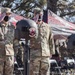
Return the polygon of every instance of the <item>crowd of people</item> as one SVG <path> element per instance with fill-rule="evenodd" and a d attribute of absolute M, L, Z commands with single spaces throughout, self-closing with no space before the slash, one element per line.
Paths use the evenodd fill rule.
<path fill-rule="evenodd" d="M 55 51 L 53 49 L 53 38 L 51 30 L 49 25 L 46 23 L 42 21 L 43 15 L 43 10 L 39 9 L 41 8 L 37 8 L 35 9 L 34 10 L 34 16 L 33 20 L 35 21 L 38 26 L 38 38 L 36 39 L 33 38 L 29 41 L 31 41 L 30 47 L 31 51 L 30 52 L 30 75 L 35 75 L 35 74 L 38 70 L 39 75 L 49 75 L 49 65 L 50 65 L 49 61 L 52 56 L 53 53 L 54 55 Z M 13 75 L 14 67 L 14 57 L 16 54 L 18 50 L 18 46 L 20 46 L 19 44 L 19 40 L 15 38 L 14 33 L 15 35 L 15 28 L 13 24 L 8 20 L 11 19 L 11 15 L 12 13 L 10 8 L 5 8 L 7 9 L 3 12 L 5 12 L 5 16 L 4 17 L 0 23 L 0 75 Z"/>
<path fill-rule="evenodd" d="M 50 62 L 49 60 L 53 58 L 54 56 L 54 58 L 57 57 L 57 58 L 55 59 L 59 60 L 60 59 L 56 59 L 59 57 L 61 57 L 60 51 L 60 49 L 62 53 L 63 49 L 65 53 L 66 49 L 65 51 L 66 47 L 64 47 L 64 42 L 62 46 L 58 44 L 56 44 L 54 45 L 55 40 L 54 39 L 50 26 L 46 23 L 42 21 L 43 17 L 44 13 L 43 15 L 43 10 L 39 8 L 34 8 L 33 15 L 34 13 L 33 18 L 32 20 L 35 21 L 36 25 L 37 23 L 38 31 L 38 38 L 35 39 L 33 38 L 30 39 L 30 47 L 29 45 L 30 49 L 30 75 L 35 75 L 35 73 L 38 73 L 38 75 L 50 75 Z M 20 40 L 16 38 L 15 37 L 15 31 L 16 27 L 11 23 L 13 22 L 8 21 L 11 19 L 11 15 L 12 13 L 10 8 L 5 8 L 5 12 L 4 10 L 5 15 L 1 21 L 0 22 L 0 75 L 13 75 L 14 69 L 14 57 L 19 55 L 22 62 L 24 65 L 24 45 L 26 44 L 22 43 L 24 42 L 20 43 Z M 67 56 L 67 53 L 66 54 Z"/>

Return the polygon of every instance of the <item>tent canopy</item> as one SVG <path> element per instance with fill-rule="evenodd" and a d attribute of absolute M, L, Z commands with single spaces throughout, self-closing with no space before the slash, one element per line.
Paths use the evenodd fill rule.
<path fill-rule="evenodd" d="M 52 32 L 54 36 L 55 39 L 64 39 L 70 35 L 73 34 L 75 34 L 75 25 L 63 19 L 52 12 L 53 11 L 48 10 L 45 14 L 44 12 L 44 21 L 48 23 L 50 26 L 52 30 Z M 16 26 L 16 22 L 22 19 L 26 19 L 25 18 L 21 16 L 14 13 L 12 13 L 11 16 L 10 22 L 12 22 L 14 26 L 15 24 Z M 1 14 L 0 12 L 0 21 L 4 18 L 5 14 L 6 13 Z M 3 9 L 3 8 L 2 7 L 2 9 Z"/>
<path fill-rule="evenodd" d="M 47 16 L 47 19 L 44 19 L 45 22 L 47 22 L 50 26 L 52 30 L 52 33 L 53 33 L 55 39 L 66 39 L 69 35 L 71 35 L 71 34 L 75 34 L 75 25 L 63 19 L 55 14 L 52 11 L 49 10 L 45 14 Z M 47 15 L 46 14 L 47 14 Z"/>

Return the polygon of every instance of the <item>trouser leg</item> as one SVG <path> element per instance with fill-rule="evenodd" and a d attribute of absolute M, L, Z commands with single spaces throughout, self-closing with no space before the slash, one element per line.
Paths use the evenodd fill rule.
<path fill-rule="evenodd" d="M 41 59 L 40 68 L 40 73 L 38 74 L 43 75 L 50 75 L 49 72 L 49 58 L 43 58 Z"/>
<path fill-rule="evenodd" d="M 0 59 L 0 75 L 3 75 L 4 67 L 3 69 L 4 65 L 4 61 L 1 57 Z"/>
<path fill-rule="evenodd" d="M 6 56 L 5 67 L 5 75 L 13 75 L 14 67 L 14 56 Z"/>
<path fill-rule="evenodd" d="M 49 75 L 48 71 L 49 69 L 49 61 L 48 63 L 49 58 L 41 58 L 43 59 L 39 58 L 35 58 L 34 60 L 34 57 L 32 61 L 31 59 L 30 68 L 30 74 L 33 75 Z"/>

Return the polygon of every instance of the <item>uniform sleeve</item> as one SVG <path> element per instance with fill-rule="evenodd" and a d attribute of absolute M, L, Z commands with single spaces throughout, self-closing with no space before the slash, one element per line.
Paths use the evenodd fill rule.
<path fill-rule="evenodd" d="M 15 56 L 18 52 L 18 50 L 20 46 L 19 41 L 18 39 L 14 39 L 13 45 Z"/>
<path fill-rule="evenodd" d="M 55 54 L 55 50 L 54 41 L 53 35 L 50 28 L 49 29 L 49 42 L 50 54 Z"/>
<path fill-rule="evenodd" d="M 17 54 L 18 52 L 19 46 L 20 48 L 19 39 L 15 36 L 17 35 L 16 30 L 15 28 L 14 35 L 14 39 L 13 43 L 14 53 Z"/>

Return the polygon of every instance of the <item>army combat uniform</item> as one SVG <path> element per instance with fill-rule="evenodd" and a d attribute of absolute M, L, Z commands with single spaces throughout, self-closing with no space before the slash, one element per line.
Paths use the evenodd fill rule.
<path fill-rule="evenodd" d="M 34 40 L 33 38 L 31 39 L 30 50 L 30 75 L 51 75 L 48 73 L 47 72 L 49 68 L 49 64 L 51 64 L 49 62 L 51 54 L 54 54 L 56 52 L 52 49 L 53 45 L 52 43 L 53 39 L 52 41 L 52 35 L 49 25 L 43 22 L 42 24 L 38 25 L 38 38 Z"/>
<path fill-rule="evenodd" d="M 0 24 L 0 75 L 13 75 L 14 65 L 14 51 L 13 46 L 14 32 L 14 26 L 11 24 L 10 23 L 6 24 L 2 21 Z"/>

